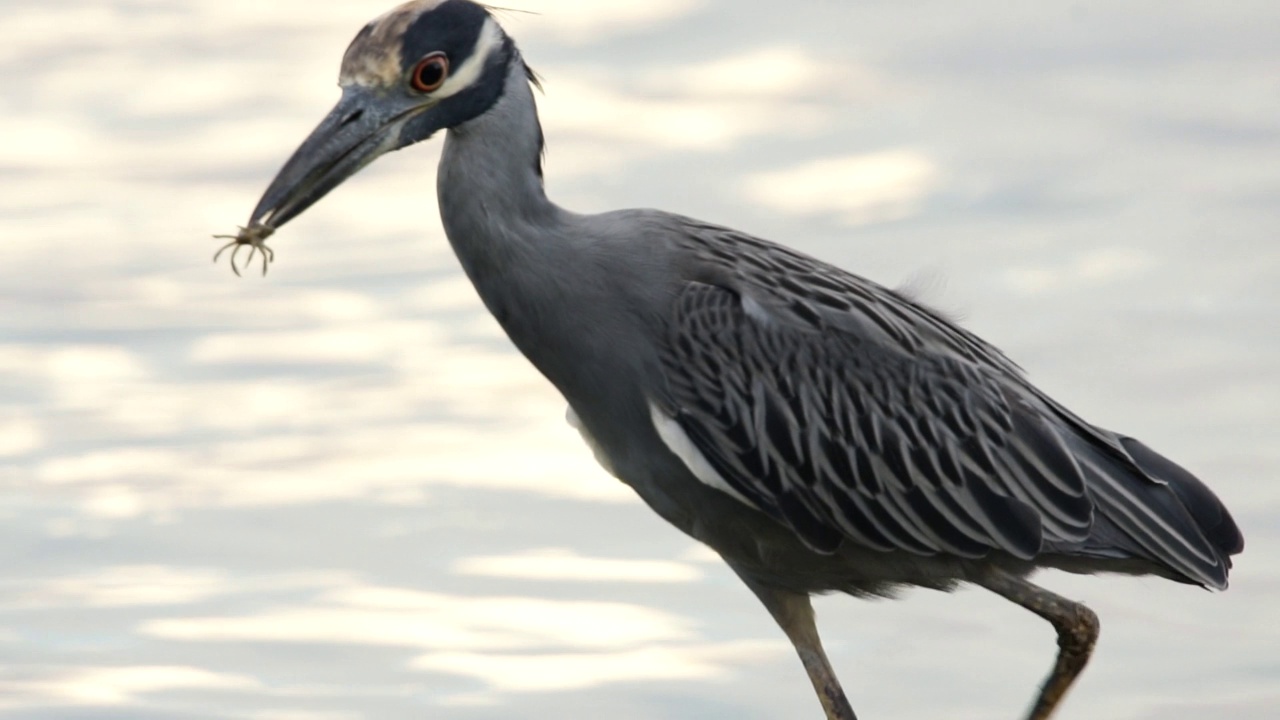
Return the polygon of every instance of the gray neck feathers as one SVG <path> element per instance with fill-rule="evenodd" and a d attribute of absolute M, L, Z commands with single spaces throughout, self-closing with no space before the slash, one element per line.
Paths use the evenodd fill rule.
<path fill-rule="evenodd" d="M 624 333 L 609 332 L 627 315 L 627 294 L 614 291 L 616 266 L 603 264 L 599 245 L 605 234 L 638 230 L 633 226 L 601 223 L 599 216 L 581 215 L 563 210 L 547 199 L 537 163 L 543 146 L 534 100 L 522 60 L 515 53 L 508 63 L 503 94 L 488 111 L 448 131 L 438 173 L 438 192 L 442 219 L 448 239 L 482 300 L 521 352 L 575 405 L 574 399 L 591 395 L 595 408 L 617 409 L 611 393 L 625 393 L 628 386 L 613 381 L 646 356 L 643 346 L 633 353 L 619 348 L 631 338 Z M 631 280 L 632 287 L 649 287 L 645 281 Z"/>
<path fill-rule="evenodd" d="M 538 166 L 543 142 L 534 100 L 522 61 L 516 52 L 508 63 L 504 90 L 494 105 L 482 114 L 448 131 L 438 173 L 438 193 L 442 222 L 451 245 L 483 301 L 523 352 L 541 366 L 543 342 L 563 331 L 559 309 L 570 286 L 565 280 L 576 262 L 574 217 L 547 200 Z"/>
<path fill-rule="evenodd" d="M 516 53 L 509 62 L 503 92 L 492 107 L 480 115 L 447 131 L 437 178 L 440 210 L 447 235 L 468 273 L 478 282 L 475 272 L 488 272 L 490 263 L 501 263 L 506 255 L 538 250 L 532 246 L 544 242 L 551 226 L 561 219 L 562 211 L 546 198 L 539 166 L 543 140 L 532 93 L 520 57 Z"/>

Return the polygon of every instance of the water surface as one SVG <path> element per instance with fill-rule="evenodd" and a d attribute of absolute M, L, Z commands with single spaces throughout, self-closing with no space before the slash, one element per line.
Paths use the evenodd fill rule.
<path fill-rule="evenodd" d="M 434 197 L 436 142 L 385 158 L 277 235 L 272 273 L 239 279 L 209 262 L 219 233 L 241 223 L 276 168 L 336 99 L 335 72 L 344 45 L 385 3 L 100 0 L 63 3 L 8 0 L 0 43 L 0 547 L 0 717 L 309 720 L 430 717 L 793 718 L 819 715 L 801 666 L 757 602 L 715 558 L 667 526 L 596 466 L 563 417 L 563 403 L 508 345 L 461 275 L 441 233 Z M 1103 642 L 1062 718 L 1274 718 L 1280 705 L 1280 243 L 1280 10 L 1271 2 L 1009 4 L 507 0 L 539 14 L 506 13 L 503 19 L 543 78 L 549 193 L 575 211 L 660 206 L 777 239 L 891 285 L 906 281 L 1012 355 L 1046 389 L 1094 422 L 1139 436 L 1202 475 L 1232 507 L 1249 541 L 1225 595 L 1156 580 L 1042 575 L 1045 586 L 1086 601 L 1104 618 Z M 829 597 L 818 602 L 826 645 L 864 718 L 1018 717 L 1056 649 L 1048 624 L 985 592 L 919 593 L 898 604 Z"/>

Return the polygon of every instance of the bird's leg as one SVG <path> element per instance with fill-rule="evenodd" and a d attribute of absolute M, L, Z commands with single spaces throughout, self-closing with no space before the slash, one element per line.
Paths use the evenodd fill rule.
<path fill-rule="evenodd" d="M 799 593 L 761 586 L 744 578 L 747 584 L 755 593 L 790 640 L 798 654 L 814 687 L 828 720 L 857 720 L 854 713 L 822 647 L 815 623 L 815 617 L 808 594 Z"/>
<path fill-rule="evenodd" d="M 1099 636 L 1100 626 L 1097 615 L 1082 604 L 1069 600 L 1004 571 L 992 569 L 973 581 L 1050 621 L 1057 632 L 1059 649 L 1055 666 L 1043 685 L 1035 703 L 1027 716 L 1028 720 L 1048 720 L 1089 659 Z"/>

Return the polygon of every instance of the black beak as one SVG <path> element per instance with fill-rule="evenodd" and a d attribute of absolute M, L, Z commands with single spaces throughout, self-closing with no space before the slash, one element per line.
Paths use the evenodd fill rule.
<path fill-rule="evenodd" d="M 430 107 L 408 98 L 399 101 L 361 86 L 344 87 L 342 98 L 287 161 L 265 192 L 251 215 L 249 227 L 265 226 L 274 230 L 301 213 L 347 179 L 381 155 L 406 145 L 401 138 L 404 122 Z"/>
<path fill-rule="evenodd" d="M 264 275 L 275 254 L 264 242 L 278 228 L 307 209 L 348 178 L 383 154 L 427 138 L 446 126 L 445 117 L 439 110 L 440 105 L 420 98 L 356 85 L 343 87 L 343 97 L 282 167 L 253 210 L 249 223 L 233 235 L 214 235 L 228 241 L 214 256 L 215 263 L 224 251 L 231 248 L 231 267 L 239 275 L 235 254 L 245 246 L 249 246 L 248 266 L 256 253 L 262 253 L 262 267 Z"/>

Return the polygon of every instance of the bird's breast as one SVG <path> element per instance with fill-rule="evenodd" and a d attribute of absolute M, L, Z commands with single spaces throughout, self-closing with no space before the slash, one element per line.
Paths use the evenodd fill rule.
<path fill-rule="evenodd" d="M 570 404 L 566 409 L 566 420 L 570 426 L 576 429 L 592 452 L 596 460 L 607 472 L 616 477 L 618 473 L 615 465 L 602 445 L 592 435 Z"/>

